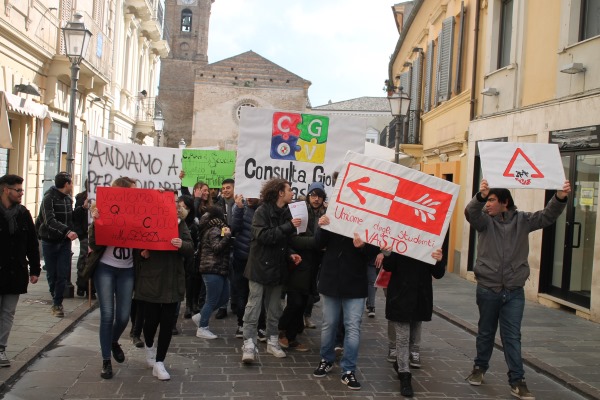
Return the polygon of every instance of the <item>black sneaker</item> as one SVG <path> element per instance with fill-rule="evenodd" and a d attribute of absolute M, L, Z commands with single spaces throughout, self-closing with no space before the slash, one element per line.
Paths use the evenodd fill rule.
<path fill-rule="evenodd" d="M 347 372 L 343 374 L 341 378 L 341 382 L 347 385 L 349 389 L 356 390 L 360 390 L 361 388 L 361 384 L 357 381 L 353 371 L 347 371 Z"/>
<path fill-rule="evenodd" d="M 318 377 L 322 377 L 326 376 L 328 372 L 330 372 L 333 368 L 333 363 L 329 362 L 325 361 L 327 360 L 322 359 L 319 364 L 317 368 L 313 371 L 313 376 Z"/>
<path fill-rule="evenodd" d="M 132 344 L 137 348 L 142 348 L 144 347 L 144 343 L 139 336 L 133 336 L 132 339 Z"/>
<path fill-rule="evenodd" d="M 103 360 L 103 363 L 101 373 L 101 377 L 104 379 L 110 379 L 114 376 L 113 375 L 111 360 Z"/>
<path fill-rule="evenodd" d="M 267 340 L 266 331 L 263 329 L 258 329 L 257 333 L 257 337 L 258 341 L 262 342 L 266 342 Z"/>
<path fill-rule="evenodd" d="M 120 344 L 117 342 L 113 342 L 112 345 L 112 354 L 115 360 L 119 363 L 123 363 L 125 360 L 125 356 L 123 351 L 121 348 Z"/>
<path fill-rule="evenodd" d="M 242 326 L 238 326 L 235 333 L 235 337 L 238 338 L 243 338 L 243 330 Z"/>
<path fill-rule="evenodd" d="M 227 309 L 225 308 L 219 308 L 215 316 L 216 319 L 223 319 L 227 317 Z"/>
<path fill-rule="evenodd" d="M 523 400 L 535 400 L 535 396 L 528 390 L 525 380 L 524 379 L 519 381 L 514 384 L 511 384 L 511 393 L 513 396 Z"/>

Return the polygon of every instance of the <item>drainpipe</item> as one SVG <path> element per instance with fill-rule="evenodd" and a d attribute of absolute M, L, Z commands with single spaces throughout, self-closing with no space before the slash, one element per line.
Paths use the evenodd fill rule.
<path fill-rule="evenodd" d="M 476 93 L 475 89 L 477 77 L 476 71 L 477 71 L 478 48 L 479 34 L 479 26 L 480 16 L 481 0 L 477 0 L 476 3 L 475 19 L 474 38 L 474 48 L 472 68 L 471 92 L 470 107 L 470 122 L 475 118 L 475 109 Z"/>

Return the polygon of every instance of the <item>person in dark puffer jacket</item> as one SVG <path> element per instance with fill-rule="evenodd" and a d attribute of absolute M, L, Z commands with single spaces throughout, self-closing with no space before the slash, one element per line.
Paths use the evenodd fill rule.
<path fill-rule="evenodd" d="M 228 302 L 229 298 L 229 284 L 228 280 L 231 245 L 231 231 L 224 219 L 224 214 L 219 207 L 214 206 L 208 208 L 206 213 L 202 216 L 200 224 L 204 228 L 199 232 L 200 238 L 199 248 L 202 248 L 199 268 L 206 288 L 206 300 L 200 314 L 196 314 L 191 318 L 198 326 L 196 337 L 210 339 L 218 338 L 209 329 L 208 324 L 210 317 L 214 311 Z"/>

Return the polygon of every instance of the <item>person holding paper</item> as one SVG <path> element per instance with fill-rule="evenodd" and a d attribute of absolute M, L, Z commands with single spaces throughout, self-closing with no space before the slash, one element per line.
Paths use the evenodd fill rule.
<path fill-rule="evenodd" d="M 324 214 L 325 210 L 322 205 L 326 197 L 323 184 L 319 182 L 314 182 L 308 186 L 308 196 L 306 200 L 308 215 L 308 222 L 306 231 L 292 238 L 291 246 L 299 253 L 303 260 L 299 265 L 291 269 L 285 285 L 285 291 L 287 295 L 286 305 L 279 322 L 279 327 L 281 334 L 279 341 L 282 348 L 288 348 L 303 352 L 309 350 L 307 346 L 297 341 L 297 335 L 304 330 L 304 315 L 309 295 L 312 295 L 312 282 L 313 276 L 321 262 L 323 251 L 317 246 L 315 235 L 319 218 Z"/>
<path fill-rule="evenodd" d="M 443 259 L 442 249 L 433 250 L 431 256 L 438 262 L 434 265 L 396 253 L 390 253 L 389 249 L 385 249 L 375 260 L 375 265 L 380 266 L 391 273 L 387 289 L 385 315 L 395 331 L 396 343 L 396 360 L 393 364 L 401 383 L 400 388 L 401 396 L 413 397 L 411 366 L 414 359 L 420 360 L 420 348 L 422 321 L 431 321 L 433 306 L 433 295 L 432 278 L 439 279 L 444 276 L 446 263 Z"/>
<path fill-rule="evenodd" d="M 500 334 L 504 348 L 504 356 L 509 369 L 508 378 L 512 395 L 522 399 L 535 399 L 526 386 L 521 352 L 521 325 L 525 301 L 524 286 L 530 272 L 528 262 L 529 248 L 528 233 L 553 225 L 564 209 L 571 189 L 570 183 L 565 181 L 562 190 L 557 191 L 543 210 L 535 212 L 525 212 L 517 210 L 509 190 L 489 187 L 485 178 L 480 185 L 480 190 L 465 208 L 465 218 L 478 233 L 477 256 L 474 271 L 477 282 L 476 296 L 479 314 L 478 332 L 476 342 L 477 354 L 471 374 L 465 379 L 472 385 L 477 386 L 482 384 L 492 354 L 497 327 L 500 325 Z"/>
<path fill-rule="evenodd" d="M 286 353 L 281 349 L 278 339 L 278 322 L 282 312 L 281 298 L 282 288 L 288 273 L 288 264 L 298 265 L 302 260 L 300 256 L 292 251 L 290 247 L 290 240 L 301 222 L 300 218 L 292 218 L 288 206 L 291 202 L 294 194 L 288 181 L 281 178 L 272 178 L 263 185 L 260 195 L 263 203 L 255 212 L 252 225 L 252 232 L 249 256 L 244 275 L 249 281 L 250 292 L 244 315 L 243 335 L 244 343 L 242 349 L 242 363 L 253 363 L 257 350 L 256 346 L 257 326 L 264 294 L 264 302 L 267 312 L 267 352 L 278 358 L 286 357 Z"/>

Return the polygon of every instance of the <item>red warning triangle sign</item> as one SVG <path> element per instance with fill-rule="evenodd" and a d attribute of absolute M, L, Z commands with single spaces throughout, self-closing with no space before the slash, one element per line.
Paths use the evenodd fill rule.
<path fill-rule="evenodd" d="M 509 177 L 513 177 L 515 176 L 511 171 L 512 168 L 517 159 L 518 156 L 520 156 L 537 172 L 531 175 L 531 178 L 544 178 L 544 175 L 535 165 L 529 158 L 522 150 L 521 148 L 517 148 L 502 176 Z"/>

